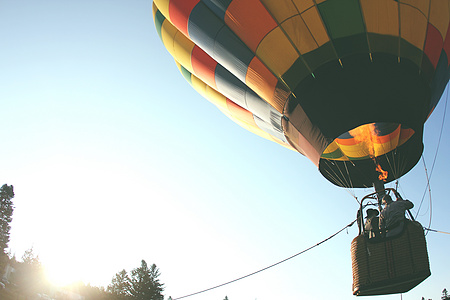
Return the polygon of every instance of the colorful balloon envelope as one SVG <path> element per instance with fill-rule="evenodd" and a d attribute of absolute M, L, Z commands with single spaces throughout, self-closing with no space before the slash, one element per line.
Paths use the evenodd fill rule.
<path fill-rule="evenodd" d="M 155 26 L 166 48 L 174 58 L 182 74 L 195 89 L 239 125 L 257 134 L 303 154 L 315 164 L 323 176 L 331 182 L 342 187 L 370 187 L 377 181 L 389 182 L 399 178 L 413 168 L 423 154 L 423 125 L 440 99 L 449 79 L 450 31 L 450 0 L 411 0 L 159 0 L 154 0 L 153 5 Z"/>

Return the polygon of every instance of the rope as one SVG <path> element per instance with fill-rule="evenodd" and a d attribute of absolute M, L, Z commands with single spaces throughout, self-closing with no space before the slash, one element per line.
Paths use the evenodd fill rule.
<path fill-rule="evenodd" d="M 280 264 L 285 262 L 310 250 L 322 244 L 331 239 L 346 229 L 352 226 L 356 221 L 356 219 L 349 224 L 332 235 L 316 244 L 289 257 L 271 265 L 254 272 L 244 276 L 238 278 L 219 285 L 203 290 L 177 298 L 173 298 L 173 300 L 176 300 L 186 298 L 192 296 L 212 290 L 238 281 L 256 274 L 269 269 Z"/>
<path fill-rule="evenodd" d="M 426 168 L 425 161 L 423 156 L 422 154 L 422 159 L 424 166 L 425 172 L 427 179 L 427 184 L 424 191 L 418 210 L 416 214 L 416 218 L 417 218 L 423 203 L 427 190 L 428 190 L 430 197 L 430 215 L 429 226 L 431 226 L 431 217 L 432 219 L 431 212 L 431 191 L 430 182 L 434 169 L 437 158 L 439 148 L 441 141 L 444 126 L 447 108 L 449 92 L 448 91 L 449 87 L 447 84 L 446 93 L 446 99 L 445 103 L 443 116 L 441 124 L 440 132 L 437 146 L 429 176 Z"/>
<path fill-rule="evenodd" d="M 431 191 L 430 182 L 432 174 L 434 170 L 435 165 L 437 158 L 439 148 L 441 141 L 444 126 L 447 108 L 448 100 L 448 91 L 449 87 L 447 85 L 446 92 L 446 100 L 445 102 L 443 118 L 441 124 L 440 132 L 438 140 L 438 142 L 431 169 L 429 176 L 426 168 L 425 161 L 423 155 L 422 156 L 422 160 L 424 165 L 426 177 L 427 177 L 427 184 L 424 191 L 418 210 L 416 214 L 416 219 L 418 215 L 422 206 L 427 190 L 429 191 L 430 199 L 430 213 L 429 228 L 431 225 L 432 214 L 431 211 Z"/>
<path fill-rule="evenodd" d="M 344 188 L 348 194 L 349 194 L 355 199 L 358 204 L 360 204 L 359 200 L 358 199 L 353 191 L 353 185 L 351 181 L 350 176 L 348 176 L 350 180 L 350 184 L 351 188 L 344 187 L 346 186 L 346 185 L 344 181 L 346 179 L 345 176 L 342 176 L 343 180 L 340 180 L 340 176 L 335 172 L 332 166 L 334 166 L 334 163 L 329 160 L 324 160 L 325 164 L 329 166 L 329 171 L 330 169 L 333 173 L 333 174 L 326 170 L 327 174 L 336 182 L 340 183 L 340 186 Z M 344 165 L 347 172 L 347 175 L 349 175 L 349 171 L 344 161 Z M 338 168 L 341 174 L 343 175 L 342 171 Z M 348 162 L 352 163 L 351 161 Z"/>
<path fill-rule="evenodd" d="M 440 231 L 424 227 L 423 228 L 423 229 L 429 231 L 438 233 L 449 234 L 450 236 L 450 232 Z"/>

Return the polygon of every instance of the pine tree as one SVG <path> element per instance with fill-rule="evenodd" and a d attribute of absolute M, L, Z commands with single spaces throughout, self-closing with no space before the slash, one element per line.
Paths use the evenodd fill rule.
<path fill-rule="evenodd" d="M 8 245 L 10 234 L 10 224 L 12 220 L 12 215 L 14 209 L 12 199 L 14 196 L 13 185 L 9 186 L 5 183 L 0 189 L 0 274 L 3 274 L 5 268 L 8 263 L 8 255 L 4 252 Z"/>
<path fill-rule="evenodd" d="M 45 279 L 44 270 L 38 256 L 34 252 L 33 248 L 29 248 L 31 249 L 26 250 L 22 258 L 22 262 L 18 264 L 12 278 L 12 282 L 28 297 L 30 297 L 38 293 L 47 293 L 48 284 Z"/>
<path fill-rule="evenodd" d="M 149 269 L 145 260 L 141 260 L 141 266 L 132 270 L 131 273 L 131 294 L 134 299 L 143 300 L 163 300 L 164 296 L 162 294 L 163 289 L 164 291 L 163 285 L 159 281 L 158 277 L 160 276 L 159 270 L 154 263 Z"/>
<path fill-rule="evenodd" d="M 448 295 L 448 292 L 445 287 L 443 291 L 442 290 L 442 295 L 441 299 L 444 300 L 450 300 L 450 295 Z"/>
<path fill-rule="evenodd" d="M 10 234 L 10 224 L 12 220 L 12 215 L 14 209 L 12 199 L 14 196 L 13 185 L 9 186 L 5 183 L 0 189 L 0 253 L 3 254 L 8 245 Z"/>
<path fill-rule="evenodd" d="M 116 273 L 112 280 L 111 284 L 107 287 L 107 291 L 112 294 L 115 299 L 120 299 L 118 300 L 126 299 L 130 297 L 130 287 L 131 289 L 130 278 L 124 268 L 123 270 L 118 273 Z"/>

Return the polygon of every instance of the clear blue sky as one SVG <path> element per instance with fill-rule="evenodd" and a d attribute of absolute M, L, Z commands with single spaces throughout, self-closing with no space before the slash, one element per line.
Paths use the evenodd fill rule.
<path fill-rule="evenodd" d="M 52 276 L 68 281 L 79 279 L 97 285 L 108 285 L 116 271 L 138 267 L 141 259 L 159 266 L 166 296 L 179 297 L 240 277 L 283 259 L 313 245 L 339 230 L 353 220 L 358 206 L 351 193 L 360 198 L 371 190 L 349 191 L 335 187 L 322 178 L 314 165 L 301 155 L 247 132 L 232 122 L 193 90 L 179 73 L 173 60 L 160 41 L 153 24 L 151 0 L 0 0 L 0 137 L 0 184 L 13 184 L 16 192 L 14 220 L 12 224 L 10 248 L 19 257 L 32 246 Z M 230 285 L 188 299 L 222 300 L 227 294 L 230 300 L 352 299 L 350 243 L 358 231 L 355 226 L 321 246 L 277 267 Z M 429 233 L 427 237 L 432 276 L 402 298 L 406 300 L 426 298 L 439 299 L 444 288 L 450 289 L 449 235 Z M 450 207 L 447 190 L 450 143 L 449 121 L 447 117 L 431 182 L 432 200 L 432 228 L 449 232 L 448 214 Z M 426 125 L 424 158 L 429 172 L 436 152 L 445 104 L 444 98 Z M 420 163 L 400 181 L 400 191 L 418 207 L 426 186 L 424 164 Z M 428 225 L 430 208 L 428 194 L 417 219 L 424 225 Z M 372 298 L 401 299 L 399 295 Z"/>

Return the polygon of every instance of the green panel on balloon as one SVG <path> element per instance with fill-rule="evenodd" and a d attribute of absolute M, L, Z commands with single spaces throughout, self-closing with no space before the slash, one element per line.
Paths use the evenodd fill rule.
<path fill-rule="evenodd" d="M 365 31 L 359 3 L 357 0 L 345 0 L 341 1 L 333 0 L 329 0 L 318 5 L 320 13 L 328 31 L 332 39 L 334 39 L 354 35 Z"/>

